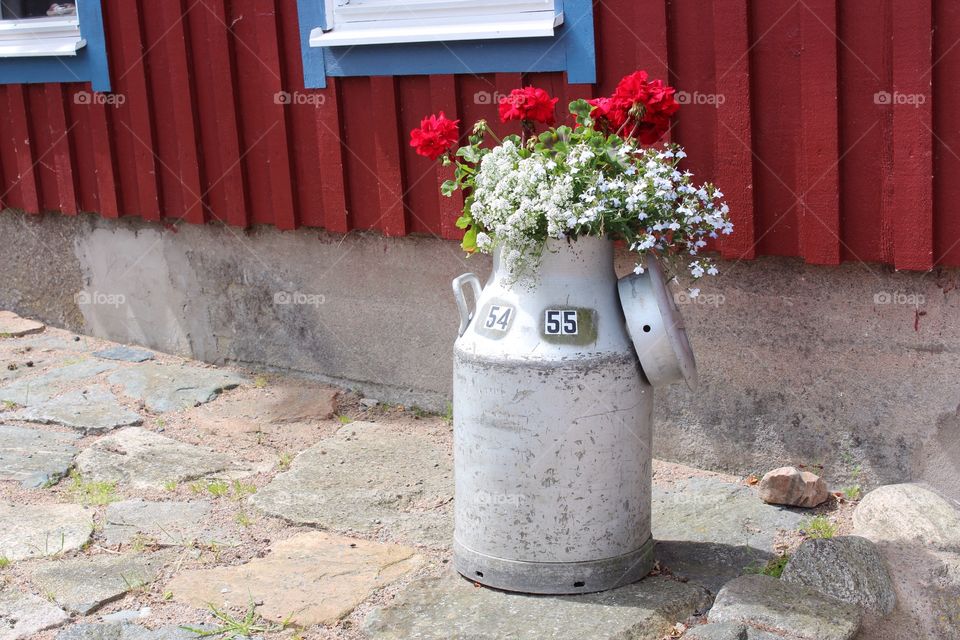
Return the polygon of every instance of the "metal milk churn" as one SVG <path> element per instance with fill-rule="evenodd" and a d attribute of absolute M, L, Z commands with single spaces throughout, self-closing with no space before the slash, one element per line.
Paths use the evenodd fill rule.
<path fill-rule="evenodd" d="M 654 563 L 651 530 L 652 386 L 684 380 L 695 385 L 696 369 L 683 326 L 655 260 L 649 260 L 647 272 L 616 281 L 611 240 L 586 236 L 573 242 L 549 240 L 536 271 L 513 282 L 495 253 L 493 273 L 484 288 L 473 273 L 458 277 L 453 284 L 461 316 L 460 335 L 454 347 L 455 568 L 473 581 L 504 590 L 550 594 L 595 592 L 634 582 L 648 573 Z M 472 314 L 463 291 L 469 283 L 477 300 Z"/>

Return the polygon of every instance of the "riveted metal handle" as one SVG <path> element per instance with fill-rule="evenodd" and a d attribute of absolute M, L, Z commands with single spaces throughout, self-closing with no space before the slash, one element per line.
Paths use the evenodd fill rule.
<path fill-rule="evenodd" d="M 466 273 L 454 279 L 452 282 L 453 291 L 460 316 L 459 336 L 463 335 L 467 329 L 474 315 L 474 312 L 469 311 L 466 299 L 463 292 L 464 284 L 469 283 L 473 289 L 475 306 L 479 299 L 482 291 L 482 286 L 478 277 L 472 273 Z"/>

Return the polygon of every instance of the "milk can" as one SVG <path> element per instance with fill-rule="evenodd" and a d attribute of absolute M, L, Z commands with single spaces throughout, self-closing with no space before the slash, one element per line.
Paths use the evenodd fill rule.
<path fill-rule="evenodd" d="M 655 261 L 649 259 L 646 273 L 616 280 L 611 240 L 586 236 L 573 242 L 549 240 L 537 267 L 514 281 L 495 252 L 493 273 L 484 288 L 473 273 L 461 276 L 452 283 L 462 319 L 454 357 L 455 567 L 461 574 L 483 585 L 519 592 L 553 594 L 596 592 L 634 582 L 648 573 L 653 563 L 651 528 L 651 482 L 653 386 L 684 380 L 696 384 L 696 368 L 681 320 Z M 469 285 L 476 299 L 473 312 L 463 291 Z"/>

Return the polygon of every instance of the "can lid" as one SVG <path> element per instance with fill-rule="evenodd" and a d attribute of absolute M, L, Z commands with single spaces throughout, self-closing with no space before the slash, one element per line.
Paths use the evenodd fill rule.
<path fill-rule="evenodd" d="M 644 274 L 632 274 L 619 280 L 618 287 L 621 304 L 624 312 L 628 332 L 632 340 L 643 371 L 651 385 L 658 387 L 684 381 L 690 389 L 695 391 L 698 386 L 698 375 L 695 360 L 682 317 L 669 290 L 662 270 L 656 257 L 649 253 Z"/>

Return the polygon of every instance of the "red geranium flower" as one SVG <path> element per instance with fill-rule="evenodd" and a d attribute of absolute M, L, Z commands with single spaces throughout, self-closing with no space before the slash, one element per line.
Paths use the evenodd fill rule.
<path fill-rule="evenodd" d="M 545 90 L 530 86 L 522 89 L 514 89 L 509 96 L 501 98 L 499 105 L 499 114 L 502 122 L 517 120 L 538 122 L 551 126 L 555 123 L 555 108 L 559 99 L 550 97 Z"/>
<path fill-rule="evenodd" d="M 444 154 L 458 141 L 459 135 L 458 124 L 460 120 L 449 120 L 442 111 L 437 115 L 432 115 L 424 118 L 419 129 L 412 130 L 410 145 L 415 148 L 417 154 L 435 160 Z"/>
<path fill-rule="evenodd" d="M 590 115 L 603 127 L 610 131 L 619 131 L 627 136 L 634 136 L 643 144 L 648 145 L 656 143 L 669 128 L 669 119 L 678 111 L 679 105 L 674 99 L 675 89 L 664 84 L 662 80 L 650 80 L 646 71 L 638 71 L 623 78 L 618 84 L 612 96 L 608 98 L 600 98 L 588 101 L 594 108 Z"/>

